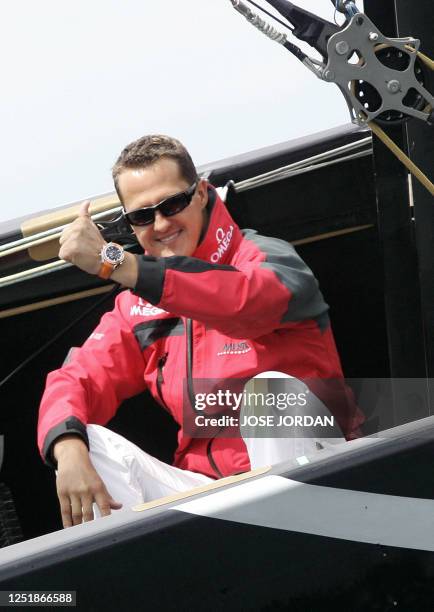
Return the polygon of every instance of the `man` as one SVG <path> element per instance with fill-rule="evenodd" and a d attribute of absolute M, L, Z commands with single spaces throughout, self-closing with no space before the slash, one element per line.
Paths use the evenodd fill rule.
<path fill-rule="evenodd" d="M 184 388 L 188 389 L 189 402 L 194 402 L 194 379 L 224 379 L 247 378 L 265 371 L 280 371 L 300 379 L 343 377 L 325 305 L 314 276 L 287 242 L 260 236 L 251 230 L 240 231 L 212 186 L 196 175 L 195 167 L 186 149 L 175 139 L 159 135 L 144 137 L 124 148 L 113 169 L 115 187 L 128 219 L 145 254 L 141 256 L 123 252 L 117 245 L 107 245 L 89 215 L 89 201 L 82 205 L 78 218 L 62 232 L 59 256 L 85 271 L 112 280 L 130 289 L 119 294 L 113 311 L 103 316 L 99 326 L 68 364 L 48 376 L 39 419 L 39 447 L 47 463 L 57 467 L 57 487 L 64 527 L 92 519 L 94 502 L 103 516 L 125 504 L 130 504 L 209 482 L 213 479 L 250 469 L 249 455 L 242 438 L 196 438 L 183 430 Z M 174 467 L 164 465 L 100 425 L 106 425 L 124 399 L 147 389 L 173 416 L 180 426 Z M 353 437 L 360 421 L 357 414 L 346 414 L 341 424 L 348 438 Z M 117 495 L 115 482 L 121 475 L 123 484 Z"/>

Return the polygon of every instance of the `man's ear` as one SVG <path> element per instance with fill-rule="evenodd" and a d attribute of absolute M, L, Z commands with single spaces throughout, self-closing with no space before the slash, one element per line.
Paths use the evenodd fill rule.
<path fill-rule="evenodd" d="M 208 183 L 206 179 L 200 179 L 198 183 L 197 189 L 197 193 L 200 198 L 201 206 L 203 210 L 206 206 L 208 202 Z"/>

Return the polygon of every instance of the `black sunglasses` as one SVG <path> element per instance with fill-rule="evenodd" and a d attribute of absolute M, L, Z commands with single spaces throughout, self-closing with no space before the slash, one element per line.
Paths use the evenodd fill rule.
<path fill-rule="evenodd" d="M 124 212 L 123 215 L 126 220 L 132 225 L 137 226 L 144 226 L 154 223 L 155 219 L 155 214 L 157 210 L 165 217 L 169 217 L 177 214 L 186 208 L 190 204 L 196 189 L 198 181 L 195 181 L 186 191 L 175 194 L 163 200 L 159 203 L 153 206 L 145 207 L 129 212 Z"/>

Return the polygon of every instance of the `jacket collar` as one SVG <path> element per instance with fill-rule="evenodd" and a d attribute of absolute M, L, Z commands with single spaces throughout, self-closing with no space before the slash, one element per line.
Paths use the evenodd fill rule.
<path fill-rule="evenodd" d="M 226 207 L 213 186 L 209 185 L 208 190 L 208 195 L 209 201 L 207 206 L 209 217 L 208 226 L 204 237 L 194 252 L 192 256 L 209 262 L 215 264 L 224 264 L 231 261 L 233 251 L 234 251 L 242 238 L 241 231 L 230 215 Z"/>

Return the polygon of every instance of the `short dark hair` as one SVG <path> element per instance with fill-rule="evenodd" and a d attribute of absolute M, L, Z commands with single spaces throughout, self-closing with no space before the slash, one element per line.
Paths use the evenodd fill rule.
<path fill-rule="evenodd" d="M 158 135 L 146 135 L 127 145 L 122 151 L 112 169 L 112 175 L 116 191 L 122 203 L 122 199 L 119 188 L 119 175 L 126 169 L 139 169 L 147 167 L 157 162 L 161 159 L 166 158 L 172 159 L 177 162 L 181 177 L 185 179 L 189 184 L 193 184 L 198 178 L 195 166 L 189 153 L 182 143 L 176 139 L 168 136 Z"/>

